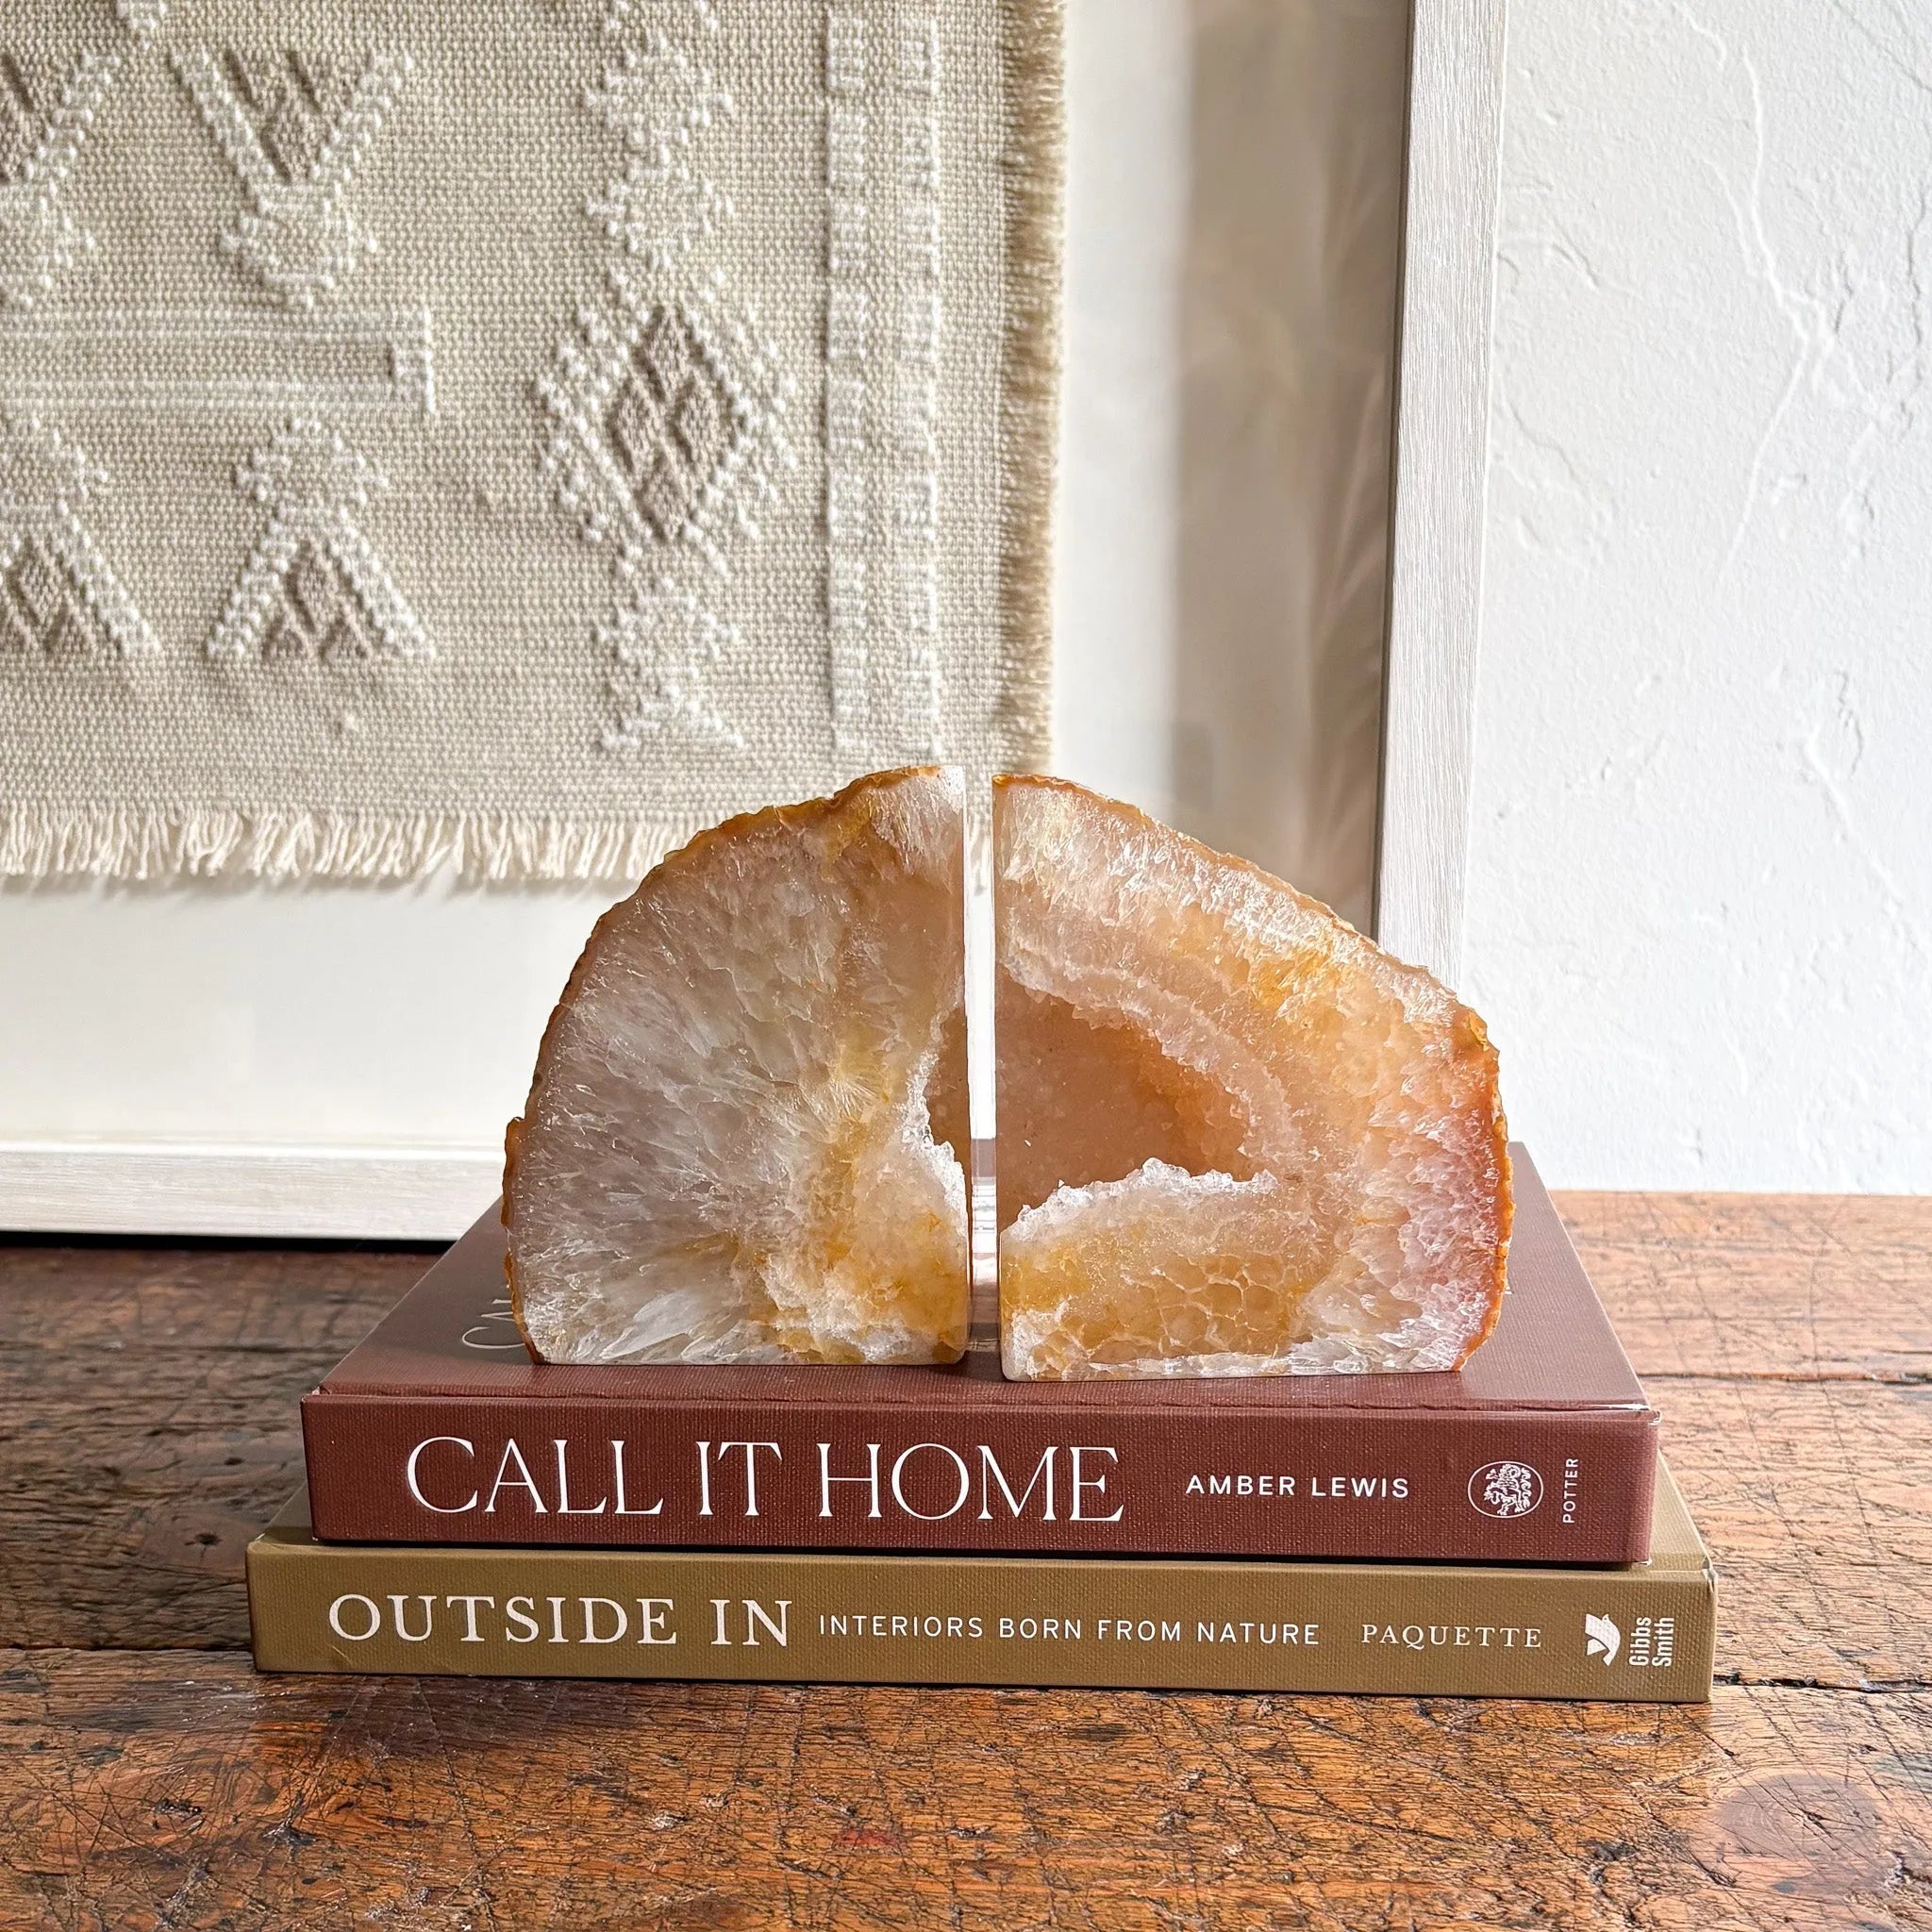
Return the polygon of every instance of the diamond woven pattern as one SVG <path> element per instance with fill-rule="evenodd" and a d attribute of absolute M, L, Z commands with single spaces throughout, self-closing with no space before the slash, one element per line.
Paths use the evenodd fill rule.
<path fill-rule="evenodd" d="M 11 0 L 0 12 L 0 874 L 415 876 L 446 864 L 487 878 L 634 876 L 696 828 L 751 805 L 814 794 L 867 769 L 942 758 L 978 772 L 1036 766 L 1046 751 L 1062 99 L 1058 0 Z"/>

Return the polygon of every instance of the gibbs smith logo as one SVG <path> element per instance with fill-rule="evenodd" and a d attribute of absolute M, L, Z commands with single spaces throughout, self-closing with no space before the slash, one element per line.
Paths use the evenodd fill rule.
<path fill-rule="evenodd" d="M 1531 1466 L 1519 1460 L 1504 1458 L 1487 1463 L 1473 1474 L 1468 1486 L 1468 1500 L 1476 1510 L 1494 1519 L 1509 1520 L 1533 1514 L 1543 1499 L 1544 1486 L 1541 1474 Z"/>
<path fill-rule="evenodd" d="M 1621 1654 L 1627 1669 L 1670 1669 L 1674 1663 L 1675 1618 L 1669 1616 L 1644 1616 L 1634 1619 L 1626 1646 L 1624 1632 L 1615 1621 L 1605 1615 L 1586 1613 L 1584 1620 L 1586 1655 L 1607 1667 L 1616 1663 Z"/>

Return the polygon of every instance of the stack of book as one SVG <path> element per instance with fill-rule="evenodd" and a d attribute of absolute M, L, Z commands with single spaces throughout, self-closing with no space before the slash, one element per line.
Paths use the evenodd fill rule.
<path fill-rule="evenodd" d="M 1520 1148 L 1508 1293 L 1496 1332 L 1459 1374 L 1022 1384 L 1004 1380 L 990 1331 L 952 1367 L 573 1367 L 531 1362 L 509 1312 L 496 1215 L 479 1222 L 303 1404 L 308 1489 L 248 1551 L 256 1662 L 270 1671 L 1104 1687 L 1703 1701 L 1711 1681 L 1715 1584 L 1710 1562 L 1657 1450 L 1659 1418 L 1638 1383 L 1533 1166 Z"/>

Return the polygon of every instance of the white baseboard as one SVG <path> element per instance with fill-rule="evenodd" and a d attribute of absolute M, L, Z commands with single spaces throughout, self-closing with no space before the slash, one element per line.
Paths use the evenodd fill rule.
<path fill-rule="evenodd" d="M 0 1142 L 0 1228 L 10 1231 L 386 1240 L 452 1240 L 487 1208 L 501 1189 L 503 1155 L 497 1147 L 374 1147 L 52 1141 Z"/>

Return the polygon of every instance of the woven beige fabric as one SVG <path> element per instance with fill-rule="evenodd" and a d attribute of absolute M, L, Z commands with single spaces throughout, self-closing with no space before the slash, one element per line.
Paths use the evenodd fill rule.
<path fill-rule="evenodd" d="M 1045 755 L 1049 509 L 1055 405 L 1061 101 L 1058 0 L 5 0 L 0 27 L 0 872 L 410 876 L 449 862 L 490 877 L 635 876 L 678 839 L 738 808 L 819 792 L 863 770 L 941 758 L 979 771 L 1034 765 Z"/>

